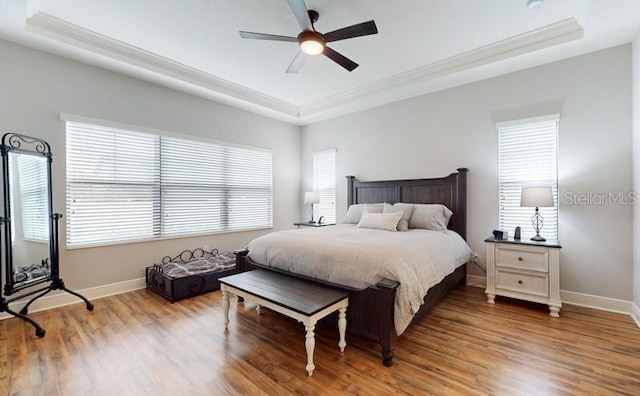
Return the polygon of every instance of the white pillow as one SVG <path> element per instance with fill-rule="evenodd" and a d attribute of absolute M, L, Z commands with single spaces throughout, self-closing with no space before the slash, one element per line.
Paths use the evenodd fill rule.
<path fill-rule="evenodd" d="M 348 224 L 357 224 L 361 219 L 363 212 L 378 213 L 383 213 L 383 203 L 378 203 L 376 204 L 356 204 L 350 205 L 343 221 L 343 223 Z"/>
<path fill-rule="evenodd" d="M 383 213 L 384 203 L 376 203 L 374 204 L 364 204 L 363 214 L 366 213 Z"/>
<path fill-rule="evenodd" d="M 409 228 L 416 228 L 439 231 L 443 231 L 447 229 L 448 222 L 453 213 L 445 206 L 440 204 L 415 204 L 413 212 L 409 221 Z"/>
<path fill-rule="evenodd" d="M 353 204 L 355 205 L 350 205 L 343 221 L 343 223 L 348 224 L 357 224 L 360 220 L 361 219 L 365 204 Z"/>
<path fill-rule="evenodd" d="M 382 230 L 393 231 L 393 232 L 397 231 L 397 225 L 400 220 L 402 216 L 402 212 L 397 212 L 393 213 L 363 213 L 362 218 L 356 227 L 363 228 L 378 229 Z"/>
<path fill-rule="evenodd" d="M 408 226 L 412 213 L 414 209 L 414 204 L 396 203 L 392 205 L 385 203 L 383 209 L 383 213 L 390 213 L 401 212 L 402 216 L 397 226 L 397 231 L 408 231 Z"/>

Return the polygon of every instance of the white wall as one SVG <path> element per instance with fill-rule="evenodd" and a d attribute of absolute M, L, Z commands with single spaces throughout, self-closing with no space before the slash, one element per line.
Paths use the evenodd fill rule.
<path fill-rule="evenodd" d="M 60 112 L 274 149 L 274 228 L 286 228 L 307 215 L 307 208 L 300 213 L 300 193 L 311 188 L 311 152 L 338 147 L 338 218 L 345 216 L 346 184 L 342 176 L 352 174 L 363 180 L 444 176 L 461 166 L 470 167 L 469 186 L 468 241 L 484 260 L 483 240 L 497 225 L 497 139 L 494 122 L 560 112 L 560 196 L 567 192 L 627 192 L 640 185 L 640 161 L 635 164 L 636 183 L 632 184 L 631 45 L 626 45 L 357 113 L 304 127 L 301 141 L 298 127 L 103 70 L 0 40 L 0 93 L 0 132 L 13 131 L 43 138 L 51 144 L 54 155 L 54 202 L 56 210 L 65 214 L 65 148 L 64 123 L 58 119 Z M 621 205 L 583 206 L 560 204 L 560 236 L 563 246 L 561 261 L 561 289 L 640 302 L 640 257 L 636 257 L 633 277 L 632 230 L 632 207 Z M 78 290 L 143 277 L 143 269 L 166 255 L 207 244 L 225 250 L 239 248 L 263 232 L 247 232 L 85 249 L 66 250 L 62 222 L 61 271 L 67 285 Z M 638 43 L 636 39 L 634 69 L 636 102 L 639 96 Z M 633 110 L 636 135 L 640 136 L 639 105 Z M 301 155 L 304 183 L 300 187 Z M 633 240 L 640 245 L 640 231 Z M 639 144 L 634 145 L 634 152 L 640 154 Z"/>
<path fill-rule="evenodd" d="M 274 228 L 290 228 L 292 223 L 299 220 L 300 192 L 300 133 L 298 127 L 141 81 L 0 40 L 0 96 L 0 132 L 12 131 L 42 138 L 50 143 L 53 155 L 54 204 L 56 212 L 65 213 L 65 125 L 59 118 L 59 113 L 65 113 L 139 126 L 273 149 L 274 169 Z M 66 250 L 65 225 L 64 220 L 61 229 L 61 274 L 68 287 L 81 289 L 144 277 L 144 267 L 159 261 L 163 256 L 176 254 L 183 250 L 209 245 L 225 251 L 244 247 L 251 239 L 268 231 L 245 232 L 177 239 L 95 248 Z"/>
<path fill-rule="evenodd" d="M 302 140 L 303 188 L 309 188 L 312 179 L 311 152 L 334 147 L 338 149 L 337 170 L 338 175 L 337 194 L 338 218 L 342 218 L 346 210 L 346 182 L 341 182 L 344 175 L 354 175 L 363 180 L 379 180 L 446 176 L 459 167 L 468 167 L 468 243 L 484 259 L 484 240 L 497 225 L 498 215 L 497 168 L 497 137 L 495 122 L 555 113 L 561 113 L 559 140 L 559 182 L 562 202 L 566 192 L 628 192 L 632 189 L 631 110 L 631 45 L 623 45 L 583 56 L 506 75 L 314 124 L 304 127 Z M 563 246 L 561 256 L 561 289 L 626 300 L 632 299 L 632 207 L 627 205 L 579 206 L 560 203 L 559 235 Z"/>
<path fill-rule="evenodd" d="M 632 59 L 633 93 L 633 111 L 632 115 L 633 121 L 633 184 L 634 190 L 640 192 L 640 33 L 633 42 L 632 47 L 633 61 Z M 633 278 L 633 301 L 637 311 L 640 306 L 640 205 L 635 205 L 633 215 L 633 259 L 634 263 Z M 640 314 L 640 309 L 636 314 Z M 640 320 L 640 316 L 636 319 Z"/>

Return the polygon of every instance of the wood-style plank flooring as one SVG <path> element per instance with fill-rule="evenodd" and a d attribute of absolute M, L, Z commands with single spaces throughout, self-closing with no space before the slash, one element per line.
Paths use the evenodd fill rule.
<path fill-rule="evenodd" d="M 96 310 L 88 312 L 81 303 L 31 315 L 47 329 L 46 338 L 36 339 L 32 327 L 15 318 L 0 321 L 0 395 L 226 395 L 335 394 L 538 395 L 561 395 L 640 394 L 640 330 L 629 316 L 564 305 L 560 319 L 549 318 L 547 307 L 498 297 L 496 305 L 487 304 L 482 289 L 469 287 L 457 289 L 423 321 L 409 330 L 398 340 L 395 367 L 387 368 L 380 364 L 378 345 L 348 333 L 346 350 L 342 355 L 337 347 L 338 330 L 328 325 L 318 327 L 315 359 L 316 369 L 312 377 L 306 377 L 305 368 L 304 328 L 296 322 L 266 309 L 257 317 L 254 304 L 232 301 L 229 332 L 223 333 L 220 291 L 171 304 L 148 289 L 95 300 Z"/>

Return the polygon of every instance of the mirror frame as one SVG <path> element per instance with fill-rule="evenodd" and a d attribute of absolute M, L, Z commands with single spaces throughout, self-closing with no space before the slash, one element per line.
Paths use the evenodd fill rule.
<path fill-rule="evenodd" d="M 0 250 L 4 249 L 2 256 L 4 262 L 3 267 L 5 275 L 4 295 L 8 296 L 20 290 L 42 283 L 49 282 L 58 277 L 58 266 L 54 242 L 54 223 L 51 170 L 52 166 L 52 156 L 49 144 L 45 140 L 10 132 L 3 135 L 0 147 L 3 166 L 3 184 L 4 216 L 1 220 L 0 234 L 4 230 L 0 244 Z M 49 249 L 50 271 L 48 276 L 29 281 L 19 282 L 14 281 L 13 253 L 11 223 L 11 200 L 9 162 L 9 152 L 22 153 L 37 156 L 43 156 L 47 158 L 47 172 L 49 228 Z"/>

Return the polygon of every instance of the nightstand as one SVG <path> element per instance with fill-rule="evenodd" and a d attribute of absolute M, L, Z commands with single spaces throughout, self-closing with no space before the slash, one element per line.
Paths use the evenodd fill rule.
<path fill-rule="evenodd" d="M 315 223 L 301 222 L 299 223 L 294 223 L 293 225 L 297 226 L 298 228 L 303 227 L 317 227 L 332 226 L 336 224 L 334 223 L 321 223 L 323 224 Z"/>
<path fill-rule="evenodd" d="M 486 291 L 488 302 L 494 304 L 496 295 L 520 299 L 549 305 L 550 316 L 558 318 L 561 306 L 559 280 L 559 254 L 561 247 L 559 241 L 534 242 L 528 239 L 516 240 L 512 239 L 498 240 L 492 237 L 485 239 L 487 258 L 487 286 Z"/>

